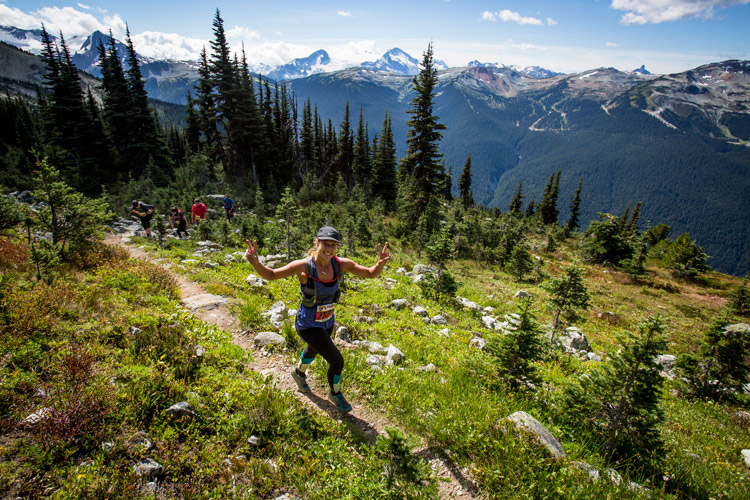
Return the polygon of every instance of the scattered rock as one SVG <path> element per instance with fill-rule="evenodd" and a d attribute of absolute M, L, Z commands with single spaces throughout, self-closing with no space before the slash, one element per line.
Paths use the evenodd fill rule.
<path fill-rule="evenodd" d="M 408 300 L 404 299 L 394 299 L 396 300 L 392 300 L 390 304 L 393 308 L 397 310 L 401 310 L 407 307 L 408 307 Z"/>
<path fill-rule="evenodd" d="M 136 475 L 140 477 L 144 477 L 150 479 L 155 479 L 163 473 L 163 467 L 159 463 L 154 460 L 150 458 L 146 458 L 139 461 L 133 468 Z"/>
<path fill-rule="evenodd" d="M 114 448 L 115 444 L 112 442 L 103 442 L 101 446 L 102 450 L 106 452 L 111 450 Z"/>
<path fill-rule="evenodd" d="M 141 431 L 138 431 L 125 442 L 125 446 L 130 454 L 132 455 L 146 452 L 150 450 L 152 446 L 152 444 L 145 433 Z"/>
<path fill-rule="evenodd" d="M 587 352 L 584 361 L 601 362 L 602 360 L 601 356 L 593 352 Z"/>
<path fill-rule="evenodd" d="M 254 337 L 253 342 L 255 346 L 260 347 L 265 347 L 269 345 L 279 345 L 284 346 L 286 342 L 284 337 L 274 332 L 260 332 Z"/>
<path fill-rule="evenodd" d="M 495 311 L 494 307 L 490 306 L 486 306 L 482 311 L 483 314 L 490 315 L 494 313 Z"/>
<path fill-rule="evenodd" d="M 367 316 L 356 316 L 352 318 L 354 322 L 365 323 L 371 325 L 375 322 L 374 318 Z"/>
<path fill-rule="evenodd" d="M 260 277 L 253 274 L 251 274 L 247 276 L 246 281 L 251 287 L 261 287 L 266 285 L 267 281 L 264 279 Z"/>
<path fill-rule="evenodd" d="M 525 290 L 519 290 L 514 294 L 514 298 L 518 298 L 523 299 L 528 298 L 533 299 L 533 294 L 530 293 Z"/>
<path fill-rule="evenodd" d="M 224 305 L 227 301 L 226 297 L 210 294 L 201 294 L 186 298 L 183 302 L 184 306 L 192 311 L 205 310 L 211 310 Z"/>
<path fill-rule="evenodd" d="M 567 455 L 561 444 L 553 434 L 543 425 L 532 416 L 522 411 L 519 411 L 512 414 L 507 418 L 517 429 L 522 430 L 534 436 L 535 440 L 549 451 L 554 458 L 559 459 L 565 458 Z"/>
<path fill-rule="evenodd" d="M 462 304 L 465 308 L 473 311 L 477 311 L 481 310 L 481 308 L 478 304 L 463 297 L 457 297 L 458 302 Z"/>
<path fill-rule="evenodd" d="M 430 319 L 430 323 L 434 325 L 446 325 L 448 324 L 446 319 L 441 315 L 436 315 L 431 318 Z"/>
<path fill-rule="evenodd" d="M 420 275 L 433 274 L 437 272 L 437 270 L 429 266 L 420 264 L 418 264 L 413 267 L 413 270 L 414 274 Z"/>
<path fill-rule="evenodd" d="M 450 329 L 446 328 L 442 329 L 443 330 L 438 331 L 438 334 L 444 337 L 450 337 Z"/>
<path fill-rule="evenodd" d="M 572 464 L 577 468 L 587 473 L 590 480 L 594 481 L 598 481 L 600 478 L 600 474 L 598 469 L 586 463 L 578 461 L 573 461 Z"/>
<path fill-rule="evenodd" d="M 412 309 L 412 311 L 415 315 L 423 317 L 427 317 L 429 314 L 427 310 L 423 307 L 418 305 Z"/>
<path fill-rule="evenodd" d="M 495 318 L 491 316 L 487 315 L 482 317 L 482 322 L 486 328 L 493 330 L 499 329 L 496 326 L 498 322 L 496 318 Z"/>
<path fill-rule="evenodd" d="M 247 440 L 248 444 L 249 444 L 254 447 L 257 447 L 259 444 L 259 438 L 256 436 L 255 435 L 251 435 Z"/>
<path fill-rule="evenodd" d="M 587 338 L 585 336 L 577 327 L 569 327 L 557 337 L 557 341 L 569 352 L 582 351 L 586 352 L 590 350 L 590 345 Z"/>
<path fill-rule="evenodd" d="M 482 350 L 486 347 L 486 340 L 480 337 L 474 337 L 470 342 L 470 346 Z"/>
<path fill-rule="evenodd" d="M 33 427 L 37 425 L 45 420 L 50 416 L 52 412 L 52 408 L 41 408 L 35 412 L 30 414 L 20 422 L 20 425 L 24 427 Z"/>
<path fill-rule="evenodd" d="M 675 365 L 675 361 L 676 359 L 674 355 L 666 354 L 655 356 L 654 361 L 660 367 L 661 371 L 661 375 L 671 380 L 675 378 L 673 370 Z"/>
<path fill-rule="evenodd" d="M 178 419 L 185 418 L 191 420 L 198 416 L 196 412 L 192 408 L 188 402 L 184 401 L 175 404 L 169 407 L 166 411 L 167 414 L 174 418 Z"/>
<path fill-rule="evenodd" d="M 437 370 L 436 366 L 432 363 L 428 363 L 430 364 L 416 368 L 420 371 L 431 372 L 437 371 Z"/>
<path fill-rule="evenodd" d="M 397 348 L 392 344 L 390 344 L 387 350 L 386 355 L 386 360 L 387 364 L 392 365 L 397 365 L 401 363 L 405 359 L 405 355 Z"/>
<path fill-rule="evenodd" d="M 335 338 L 336 338 L 348 343 L 351 342 L 350 334 L 349 329 L 345 326 L 340 326 L 336 331 Z"/>
<path fill-rule="evenodd" d="M 383 353 L 386 351 L 385 350 L 381 344 L 377 342 L 368 342 L 368 350 L 372 353 Z"/>
<path fill-rule="evenodd" d="M 740 452 L 744 460 L 746 467 L 750 468 L 750 449 L 744 449 Z"/>
<path fill-rule="evenodd" d="M 382 368 L 385 364 L 385 360 L 383 356 L 372 354 L 366 358 L 366 362 L 371 369 L 378 369 Z"/>
<path fill-rule="evenodd" d="M 275 498 L 274 500 L 303 500 L 300 498 L 287 493 L 284 494 Z"/>
<path fill-rule="evenodd" d="M 742 410 L 738 410 L 733 416 L 733 420 L 741 427 L 746 428 L 750 428 L 750 412 Z"/>

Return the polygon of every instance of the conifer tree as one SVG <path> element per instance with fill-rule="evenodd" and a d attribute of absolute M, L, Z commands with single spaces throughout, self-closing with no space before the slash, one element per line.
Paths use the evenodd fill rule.
<path fill-rule="evenodd" d="M 691 390 L 699 396 L 719 400 L 733 399 L 736 393 L 741 393 L 750 373 L 750 330 L 743 324 L 731 325 L 725 317 L 714 319 L 704 336 L 697 354 L 685 354 L 677 359 L 676 368 L 684 375 Z"/>
<path fill-rule="evenodd" d="M 557 224 L 559 213 L 557 207 L 559 185 L 559 181 L 561 172 L 559 169 L 556 174 L 552 174 L 545 189 L 542 201 L 541 201 L 538 209 L 542 223 L 546 225 Z"/>
<path fill-rule="evenodd" d="M 201 132 L 206 145 L 208 155 L 213 164 L 222 163 L 223 151 L 223 140 L 219 130 L 218 122 L 219 122 L 214 91 L 213 77 L 209 66 L 208 57 L 204 47 L 201 51 L 197 70 L 199 77 L 197 84 L 195 85 L 196 95 L 196 101 Z"/>
<path fill-rule="evenodd" d="M 535 202 L 535 195 L 532 195 L 532 197 L 527 207 L 525 213 L 526 218 L 530 218 L 534 216 L 538 208 Z"/>
<path fill-rule="evenodd" d="M 363 110 L 361 106 L 356 136 L 354 143 L 352 168 L 355 184 L 361 185 L 366 193 L 368 192 L 367 180 L 368 180 L 372 167 L 369 147 L 370 143 L 365 122 L 363 116 Z"/>
<path fill-rule="evenodd" d="M 691 279 L 710 269 L 706 263 L 708 257 L 694 239 L 692 241 L 688 233 L 684 233 L 668 246 L 663 257 L 663 262 L 666 267 L 671 270 L 676 277 L 686 279 Z"/>
<path fill-rule="evenodd" d="M 352 166 L 354 155 L 354 139 L 352 131 L 350 117 L 349 102 L 347 101 L 345 108 L 344 116 L 340 126 L 340 130 L 338 138 L 338 152 L 335 163 L 338 174 L 342 177 L 346 186 L 350 191 L 354 184 L 354 179 L 352 171 Z"/>
<path fill-rule="evenodd" d="M 387 111 L 383 121 L 381 133 L 374 152 L 372 177 L 371 184 L 371 191 L 373 198 L 381 198 L 386 204 L 387 210 L 393 210 L 396 197 L 396 167 L 397 163 L 396 154 L 396 149 L 393 134 L 390 114 Z"/>
<path fill-rule="evenodd" d="M 590 306 L 590 297 L 583 281 L 583 269 L 574 262 L 568 266 L 562 268 L 564 274 L 558 277 L 552 278 L 542 284 L 542 288 L 550 294 L 549 303 L 554 313 L 553 330 L 557 330 L 561 313 L 570 315 L 578 309 L 588 309 Z"/>
<path fill-rule="evenodd" d="M 508 332 L 501 336 L 491 338 L 488 347 L 488 351 L 495 356 L 498 361 L 498 374 L 501 379 L 506 379 L 513 388 L 539 381 L 538 370 L 535 363 L 541 360 L 544 354 L 545 343 L 538 324 L 530 310 L 531 300 L 526 298 L 518 305 L 518 318 L 509 324 Z"/>
<path fill-rule="evenodd" d="M 523 190 L 523 185 L 522 181 L 521 181 L 509 205 L 509 213 L 520 216 L 523 202 L 523 195 L 522 188 Z"/>
<path fill-rule="evenodd" d="M 423 213 L 431 197 L 436 195 L 441 179 L 439 173 L 441 155 L 439 151 L 439 142 L 442 137 L 441 131 L 446 128 L 433 113 L 434 99 L 438 82 L 437 70 L 434 66 L 432 44 L 430 42 L 423 56 L 420 72 L 413 79 L 415 95 L 411 102 L 411 107 L 407 112 L 411 117 L 407 123 L 408 127 L 406 156 L 402 160 L 399 168 L 400 184 L 400 202 L 403 222 L 408 227 L 413 227 L 419 215 Z"/>
<path fill-rule="evenodd" d="M 658 427 L 664 416 L 659 403 L 663 378 L 660 374 L 661 369 L 654 358 L 666 351 L 667 343 L 662 322 L 658 316 L 644 320 L 640 325 L 638 334 L 617 338 L 622 348 L 613 354 L 609 363 L 603 363 L 583 377 L 565 387 L 559 401 L 564 417 L 579 427 L 585 428 L 602 442 L 605 457 L 611 462 L 621 459 L 631 459 L 638 465 L 653 459 L 658 459 L 663 455 L 664 445 Z"/>
<path fill-rule="evenodd" d="M 582 182 L 583 178 L 581 178 L 570 206 L 570 217 L 566 225 L 566 232 L 569 234 L 575 232 L 579 227 L 580 205 L 580 194 L 582 186 Z"/>
<path fill-rule="evenodd" d="M 513 248 L 510 253 L 505 262 L 505 270 L 514 276 L 517 281 L 522 281 L 525 276 L 533 269 L 533 260 L 527 244 L 525 241 L 519 241 Z"/>
<path fill-rule="evenodd" d="M 473 194 L 471 187 L 472 176 L 471 169 L 471 157 L 470 154 L 467 158 L 458 183 L 459 197 L 465 209 L 474 205 Z"/>

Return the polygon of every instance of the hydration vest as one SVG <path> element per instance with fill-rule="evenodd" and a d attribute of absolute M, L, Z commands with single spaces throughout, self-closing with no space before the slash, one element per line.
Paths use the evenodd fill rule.
<path fill-rule="evenodd" d="M 307 281 L 302 291 L 302 305 L 306 307 L 314 307 L 316 303 L 315 281 L 323 281 L 313 277 L 314 273 L 312 256 L 310 256 L 305 260 L 306 268 Z M 340 295 L 340 287 L 342 274 L 341 271 L 341 266 L 338 257 L 334 257 L 331 261 L 333 267 L 334 277 L 331 281 L 325 281 L 325 283 L 331 283 L 335 281 L 339 281 L 339 286 L 337 289 L 333 298 L 333 302 L 338 302 Z"/>

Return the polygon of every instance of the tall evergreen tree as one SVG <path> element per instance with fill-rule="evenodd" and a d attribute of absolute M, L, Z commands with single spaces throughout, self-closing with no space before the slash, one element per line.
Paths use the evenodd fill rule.
<path fill-rule="evenodd" d="M 361 106 L 356 136 L 354 141 L 352 169 L 354 176 L 354 183 L 362 186 L 366 194 L 368 193 L 367 181 L 372 167 L 369 147 L 370 143 L 365 122 L 363 116 L 363 110 Z"/>
<path fill-rule="evenodd" d="M 579 226 L 580 206 L 580 194 L 582 186 L 582 178 L 581 178 L 570 206 L 570 217 L 566 225 L 566 230 L 568 233 L 572 233 L 577 230 Z"/>
<path fill-rule="evenodd" d="M 520 215 L 523 203 L 523 185 L 522 181 L 521 181 L 509 205 L 509 211 L 511 214 Z"/>
<path fill-rule="evenodd" d="M 459 197 L 465 209 L 474 205 L 473 195 L 471 187 L 471 179 L 472 175 L 471 170 L 471 156 L 469 155 L 466 160 L 461 174 L 458 181 L 458 185 Z"/>
<path fill-rule="evenodd" d="M 338 173 L 342 178 L 348 189 L 352 188 L 354 181 L 352 170 L 352 166 L 354 155 L 354 139 L 351 126 L 350 115 L 349 102 L 347 101 L 345 108 L 344 116 L 340 126 L 340 130 L 338 138 L 338 153 L 336 159 L 336 168 Z"/>
<path fill-rule="evenodd" d="M 372 177 L 371 184 L 371 193 L 374 198 L 382 198 L 386 203 L 386 209 L 393 210 L 396 197 L 396 167 L 397 163 L 396 154 L 397 154 L 393 134 L 390 114 L 386 111 L 383 123 L 377 146 L 374 152 Z"/>
<path fill-rule="evenodd" d="M 556 174 L 551 175 L 544 192 L 543 198 L 539 205 L 539 211 L 541 222 L 546 225 L 553 224 L 557 224 L 559 212 L 557 206 L 559 186 L 559 181 L 561 172 L 559 169 Z"/>
<path fill-rule="evenodd" d="M 436 67 L 434 66 L 432 44 L 430 42 L 423 56 L 419 73 L 413 79 L 415 95 L 411 102 L 411 108 L 406 112 L 412 117 L 407 123 L 408 127 L 406 156 L 402 158 L 399 170 L 401 192 L 400 196 L 402 219 L 407 226 L 414 227 L 419 216 L 427 207 L 430 197 L 434 196 L 438 190 L 440 178 L 439 172 L 441 155 L 439 149 L 439 142 L 442 137 L 441 131 L 446 128 L 433 113 L 434 100 L 438 81 Z"/>

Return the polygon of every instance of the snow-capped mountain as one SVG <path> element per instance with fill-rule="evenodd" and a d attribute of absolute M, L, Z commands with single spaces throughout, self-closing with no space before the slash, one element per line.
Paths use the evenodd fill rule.
<path fill-rule="evenodd" d="M 315 74 L 330 71 L 334 69 L 330 66 L 331 62 L 331 58 L 326 51 L 321 49 L 304 58 L 298 58 L 284 65 L 278 67 L 266 75 L 270 78 L 276 80 L 286 80 L 309 76 Z"/>
<path fill-rule="evenodd" d="M 385 53 L 376 61 L 372 62 L 368 61 L 361 64 L 362 68 L 381 71 L 387 71 L 409 76 L 416 75 L 419 71 L 419 61 L 399 48 L 393 48 Z"/>
<path fill-rule="evenodd" d="M 642 66 L 632 71 L 634 73 L 636 73 L 644 75 L 651 75 L 651 71 L 650 73 L 645 67 L 645 65 L 642 65 Z"/>
<path fill-rule="evenodd" d="M 515 65 L 510 66 L 498 63 L 483 63 L 477 60 L 475 60 L 468 63 L 467 67 L 478 67 L 503 68 L 509 68 L 529 77 L 533 78 L 542 79 L 561 75 L 564 73 L 555 72 L 535 65 L 533 66 L 522 67 Z"/>

